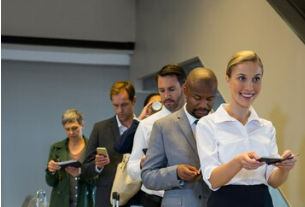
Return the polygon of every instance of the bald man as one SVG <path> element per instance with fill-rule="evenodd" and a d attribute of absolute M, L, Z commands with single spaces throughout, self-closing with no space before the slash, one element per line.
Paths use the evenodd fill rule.
<path fill-rule="evenodd" d="M 200 164 L 196 146 L 195 133 L 196 125 L 198 119 L 209 114 L 212 109 L 216 99 L 217 87 L 217 79 L 215 75 L 210 69 L 204 68 L 195 68 L 190 73 L 183 87 L 184 92 L 187 102 L 182 109 L 155 122 L 152 130 L 148 147 L 147 156 L 141 175 L 143 183 L 146 188 L 154 190 L 166 190 L 162 202 L 162 206 L 205 207 L 210 193 L 209 189 L 202 179 L 200 172 Z"/>

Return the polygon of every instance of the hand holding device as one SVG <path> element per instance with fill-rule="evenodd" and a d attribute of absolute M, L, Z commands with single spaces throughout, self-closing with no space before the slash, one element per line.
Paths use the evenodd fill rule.
<path fill-rule="evenodd" d="M 300 155 L 301 154 L 299 154 L 285 158 L 268 157 L 261 157 L 258 159 L 256 160 L 260 162 L 264 162 L 268 165 L 273 164 L 280 162 L 284 162 L 282 161 L 288 160 Z"/>
<path fill-rule="evenodd" d="M 69 166 L 65 168 L 66 173 L 67 172 L 74 177 L 80 176 L 81 172 L 81 168 L 80 167 L 78 168 Z"/>
<path fill-rule="evenodd" d="M 60 170 L 63 170 L 68 167 L 80 168 L 82 166 L 81 162 L 74 160 L 67 160 L 69 161 L 58 162 L 56 163 L 60 166 Z"/>
<path fill-rule="evenodd" d="M 51 160 L 50 162 L 49 160 L 48 167 L 49 172 L 54 173 L 58 170 L 60 170 L 61 167 L 58 165 L 58 163 L 53 160 Z"/>
<path fill-rule="evenodd" d="M 180 164 L 177 168 L 177 175 L 180 180 L 183 180 L 189 182 L 194 181 L 197 177 L 201 175 L 200 169 L 199 171 L 196 167 L 190 165 Z"/>

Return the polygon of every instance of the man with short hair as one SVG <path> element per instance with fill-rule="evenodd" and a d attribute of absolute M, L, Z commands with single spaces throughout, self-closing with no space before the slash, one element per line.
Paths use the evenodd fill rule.
<path fill-rule="evenodd" d="M 186 78 L 186 74 L 182 68 L 176 64 L 170 64 L 163 67 L 157 74 L 156 80 L 158 85 L 158 90 L 161 97 L 161 101 L 163 104 L 162 110 L 141 121 L 137 129 L 135 134 L 133 147 L 131 155 L 127 167 L 128 172 L 132 179 L 140 179 L 141 168 L 145 160 L 145 156 L 142 150 L 148 147 L 148 142 L 153 124 L 157 120 L 166 116 L 174 112 L 179 110 L 185 103 L 182 86 L 184 83 Z M 151 207 L 160 206 L 162 198 L 164 191 L 153 191 L 146 188 L 143 184 L 141 190 L 145 193 L 144 197 L 143 206 L 146 207 Z"/>
<path fill-rule="evenodd" d="M 146 160 L 142 172 L 142 179 L 143 183 L 147 188 L 155 190 L 165 190 L 164 196 L 162 202 L 162 206 L 197 207 L 205 207 L 207 202 L 210 191 L 208 187 L 203 180 L 200 171 L 200 163 L 196 145 L 195 134 L 196 126 L 198 119 L 209 114 L 213 106 L 216 99 L 217 87 L 217 80 L 215 74 L 210 70 L 206 68 L 196 68 L 191 71 L 183 87 L 187 102 L 183 108 L 172 114 L 155 122 L 151 134 L 149 142 Z"/>
<path fill-rule="evenodd" d="M 96 207 L 108 207 L 112 206 L 110 202 L 110 195 L 118 163 L 122 162 L 122 154 L 117 153 L 114 149 L 114 144 L 121 134 L 131 126 L 134 118 L 134 108 L 136 101 L 135 90 L 132 84 L 126 81 L 119 81 L 114 83 L 110 91 L 110 98 L 115 112 L 115 116 L 109 119 L 95 123 L 89 139 L 86 157 L 83 166 L 83 175 L 87 177 L 93 177 L 96 175 L 100 175 L 97 182 L 96 201 Z M 96 147 L 105 147 L 108 152 L 108 157 L 96 154 Z"/>

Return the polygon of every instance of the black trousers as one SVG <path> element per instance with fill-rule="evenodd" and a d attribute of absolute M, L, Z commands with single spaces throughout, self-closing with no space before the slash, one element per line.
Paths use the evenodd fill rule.
<path fill-rule="evenodd" d="M 132 205 L 143 205 L 143 198 L 145 195 L 145 193 L 141 190 L 139 190 L 137 194 L 136 194 L 123 206 L 120 207 L 130 207 Z"/>
<path fill-rule="evenodd" d="M 143 203 L 143 207 L 160 207 L 162 202 L 162 197 L 161 197 L 154 195 L 146 194 L 144 191 L 143 194 L 144 192 L 143 200 L 142 205 Z"/>
<path fill-rule="evenodd" d="M 272 199 L 267 186 L 262 184 L 263 185 L 230 185 L 222 187 L 216 191 L 212 191 L 210 198 L 209 198 L 207 207 L 273 207 Z"/>

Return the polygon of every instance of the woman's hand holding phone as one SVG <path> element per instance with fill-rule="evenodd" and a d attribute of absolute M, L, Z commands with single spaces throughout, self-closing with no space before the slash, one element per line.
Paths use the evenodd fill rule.
<path fill-rule="evenodd" d="M 294 166 L 297 160 L 296 156 L 299 156 L 299 154 L 295 155 L 289 150 L 287 150 L 283 153 L 282 157 L 281 162 L 276 163 L 275 166 L 276 166 L 280 169 L 286 171 L 290 171 Z"/>

